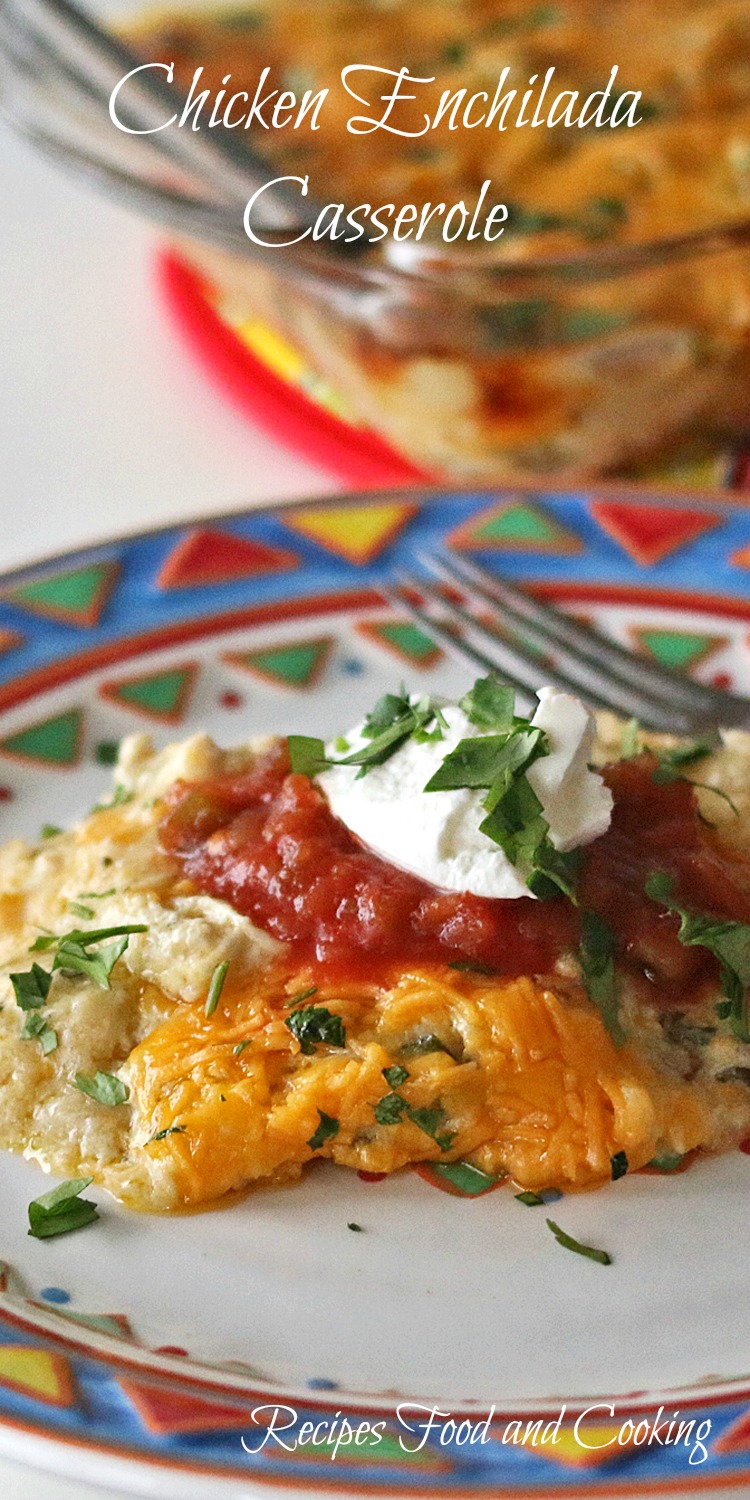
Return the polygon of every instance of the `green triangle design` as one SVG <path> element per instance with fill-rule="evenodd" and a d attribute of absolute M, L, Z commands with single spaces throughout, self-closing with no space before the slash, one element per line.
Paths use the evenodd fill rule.
<path fill-rule="evenodd" d="M 0 741 L 0 751 L 45 763 L 59 765 L 70 765 L 76 762 L 83 719 L 81 709 L 73 709 L 34 725 Z"/>
<path fill-rule="evenodd" d="M 638 633 L 638 637 L 647 650 L 664 666 L 677 670 L 686 670 L 705 653 L 707 647 L 713 643 L 714 637 L 696 632 L 686 632 L 663 629 L 641 629 Z"/>
<path fill-rule="evenodd" d="M 507 541 L 515 544 L 524 543 L 534 544 L 556 542 L 561 538 L 562 533 L 556 523 L 532 506 L 524 504 L 515 504 L 509 506 L 479 527 L 473 537 L 474 542 L 489 541 Z"/>
<path fill-rule="evenodd" d="M 132 681 L 112 685 L 110 692 L 117 700 L 132 704 L 138 708 L 159 715 L 169 716 L 177 710 L 182 696 L 191 677 L 191 669 L 186 667 L 174 669 L 151 675 Z"/>
<path fill-rule="evenodd" d="M 87 614 L 91 609 L 110 564 L 94 564 L 65 573 L 39 580 L 16 589 L 8 597 L 19 606 L 40 607 L 68 615 L 72 618 Z"/>
<path fill-rule="evenodd" d="M 410 622 L 394 622 L 377 626 L 377 633 L 386 641 L 418 663 L 435 654 L 436 648 L 435 642 L 417 626 Z"/>
<path fill-rule="evenodd" d="M 243 658 L 248 666 L 289 685 L 299 687 L 306 686 L 314 676 L 328 648 L 328 642 L 312 641 L 251 653 Z"/>

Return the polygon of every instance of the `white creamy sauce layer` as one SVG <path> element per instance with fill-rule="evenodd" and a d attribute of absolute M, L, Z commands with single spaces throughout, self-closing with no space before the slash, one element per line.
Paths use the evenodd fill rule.
<path fill-rule="evenodd" d="M 359 776 L 357 767 L 333 766 L 317 777 L 334 814 L 375 853 L 439 888 L 498 900 L 532 895 L 521 874 L 494 841 L 481 832 L 483 790 L 470 789 L 424 792 L 424 787 L 460 741 L 489 733 L 475 726 L 459 706 L 447 705 L 442 710 L 447 726 L 440 741 L 419 742 L 409 738 L 388 760 Z M 530 723 L 548 735 L 549 754 L 533 762 L 526 775 L 540 801 L 554 847 L 563 853 L 588 843 L 605 832 L 611 819 L 612 795 L 598 774 L 588 768 L 596 727 L 592 716 L 577 698 L 546 686 L 538 692 L 539 705 Z M 368 744 L 359 724 L 346 738 L 351 752 L 360 750 Z"/>

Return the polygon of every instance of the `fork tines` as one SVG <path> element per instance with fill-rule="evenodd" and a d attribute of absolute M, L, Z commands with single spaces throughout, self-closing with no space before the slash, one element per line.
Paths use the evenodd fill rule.
<path fill-rule="evenodd" d="M 420 556 L 418 562 L 430 577 L 399 575 L 398 603 L 427 633 L 473 667 L 498 673 L 524 694 L 528 705 L 538 687 L 545 683 L 580 696 L 594 708 L 609 708 L 626 717 L 635 718 L 646 728 L 679 734 L 694 734 L 724 726 L 750 725 L 750 702 L 674 673 L 655 662 L 634 654 L 589 626 L 499 577 L 469 559 L 442 553 L 434 556 Z"/>

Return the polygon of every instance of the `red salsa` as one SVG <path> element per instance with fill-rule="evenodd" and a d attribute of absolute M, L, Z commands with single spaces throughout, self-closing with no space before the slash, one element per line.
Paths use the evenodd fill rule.
<path fill-rule="evenodd" d="M 681 779 L 665 785 L 654 784 L 655 761 L 647 755 L 607 767 L 604 776 L 616 799 L 609 831 L 583 851 L 577 882 L 579 907 L 566 898 L 493 900 L 439 890 L 368 851 L 331 812 L 321 791 L 305 776 L 290 773 L 286 742 L 280 742 L 246 774 L 171 788 L 161 839 L 199 889 L 225 900 L 279 940 L 294 943 L 301 962 L 315 964 L 332 977 L 379 977 L 397 964 L 443 961 L 483 965 L 504 975 L 548 972 L 560 954 L 578 946 L 581 908 L 599 912 L 615 934 L 620 959 L 653 981 L 672 1004 L 674 987 L 716 974 L 715 961 L 704 949 L 683 947 L 677 939 L 678 920 L 644 896 L 645 878 L 656 869 L 674 875 L 677 898 L 698 912 L 750 922 L 750 869 L 724 853 L 698 815 L 693 788 Z"/>

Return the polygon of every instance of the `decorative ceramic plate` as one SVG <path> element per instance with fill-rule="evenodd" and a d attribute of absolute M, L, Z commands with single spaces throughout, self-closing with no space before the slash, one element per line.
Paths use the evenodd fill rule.
<path fill-rule="evenodd" d="M 224 1211 L 169 1218 L 133 1216 L 99 1193 L 101 1221 L 92 1232 L 40 1243 L 26 1236 L 26 1205 L 44 1186 L 36 1165 L 10 1156 L 0 1159 L 3 1205 L 0 1310 L 0 1451 L 59 1471 L 177 1500 L 274 1493 L 506 1496 L 720 1493 L 750 1485 L 750 1325 L 746 1261 L 750 1232 L 750 1158 L 738 1152 L 670 1178 L 636 1175 L 597 1193 L 566 1196 L 554 1210 L 565 1231 L 612 1254 L 610 1268 L 564 1253 L 538 1216 L 501 1190 L 474 1198 L 437 1191 L 428 1171 L 374 1181 L 320 1166 L 293 1190 L 260 1192 Z M 0 833 L 4 837 L 71 820 L 98 798 L 112 741 L 147 725 L 161 743 L 203 725 L 225 744 L 265 729 L 323 734 L 348 722 L 400 679 L 451 694 L 467 685 L 465 672 L 394 611 L 379 592 L 397 564 L 438 543 L 469 553 L 601 623 L 615 637 L 674 666 L 750 694 L 750 514 L 729 497 L 658 504 L 650 495 L 389 494 L 248 513 L 114 542 L 0 580 Z"/>

